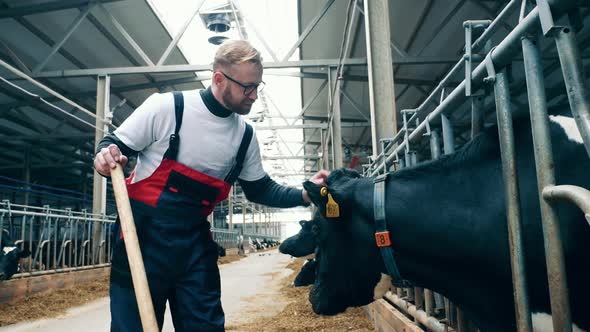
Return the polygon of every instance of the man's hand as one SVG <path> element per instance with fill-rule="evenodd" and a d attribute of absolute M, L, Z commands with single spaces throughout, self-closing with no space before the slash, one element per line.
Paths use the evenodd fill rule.
<path fill-rule="evenodd" d="M 117 162 L 123 167 L 127 164 L 128 158 L 122 154 L 119 148 L 115 144 L 111 144 L 106 148 L 102 148 L 100 152 L 97 153 L 94 160 L 94 167 L 97 171 L 99 173 L 104 176 L 110 176 L 111 169 L 115 169 Z"/>
<path fill-rule="evenodd" d="M 319 186 L 326 186 L 326 178 L 329 176 L 330 172 L 326 170 L 320 170 L 310 178 L 309 182 L 310 181 Z M 302 192 L 302 194 L 303 200 L 307 203 L 311 203 L 311 200 L 305 188 Z"/>

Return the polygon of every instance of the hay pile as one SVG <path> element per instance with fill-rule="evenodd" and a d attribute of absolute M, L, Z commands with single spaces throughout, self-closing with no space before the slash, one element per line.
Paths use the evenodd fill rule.
<path fill-rule="evenodd" d="M 18 302 L 11 304 L 0 304 L 0 326 L 13 324 L 24 321 L 55 317 L 64 314 L 70 308 L 82 305 L 98 299 L 108 296 L 109 285 L 107 276 L 98 280 L 74 287 L 54 291 L 49 294 L 37 294 Z"/>
<path fill-rule="evenodd" d="M 292 284 L 303 263 L 306 258 L 299 258 L 290 263 L 287 267 L 294 271 L 289 277 L 284 280 L 278 296 L 284 297 L 289 303 L 279 314 L 271 317 L 262 317 L 246 324 L 238 325 L 230 325 L 226 326 L 226 331 L 239 332 L 287 332 L 308 331 L 337 332 L 346 331 L 369 332 L 376 331 L 373 325 L 367 317 L 363 308 L 350 308 L 344 313 L 334 316 L 319 316 L 313 313 L 308 298 L 309 290 L 311 286 L 294 288 Z"/>
<path fill-rule="evenodd" d="M 25 321 L 56 317 L 65 314 L 68 309 L 88 303 L 98 299 L 109 296 L 109 278 L 106 277 L 101 279 L 88 283 L 65 289 L 57 290 L 50 293 L 34 295 L 30 297 L 12 304 L 0 304 L 0 326 L 5 326 Z M 218 264 L 227 264 L 241 259 L 246 256 L 230 255 L 219 258 Z"/>
<path fill-rule="evenodd" d="M 336 332 L 347 331 L 368 332 L 377 331 L 366 315 L 363 308 L 350 308 L 343 314 L 329 317 L 319 316 L 314 313 L 308 300 L 309 288 L 312 286 L 295 288 L 291 286 L 305 259 L 301 258 L 293 261 L 287 267 L 294 272 L 282 281 L 282 285 L 277 295 L 289 303 L 280 313 L 271 317 L 260 317 L 246 324 L 226 326 L 227 331 L 240 332 L 254 332 L 309 331 Z M 57 290 L 49 294 L 36 295 L 13 304 L 0 304 L 0 327 L 24 321 L 55 317 L 63 314 L 70 308 L 82 305 L 97 299 L 108 296 L 108 276 L 99 280 L 67 289 Z M 243 258 L 243 256 L 232 255 L 220 258 L 219 264 L 226 264 Z"/>

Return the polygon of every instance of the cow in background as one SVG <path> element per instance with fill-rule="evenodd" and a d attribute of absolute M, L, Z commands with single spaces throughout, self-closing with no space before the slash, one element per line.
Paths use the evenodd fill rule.
<path fill-rule="evenodd" d="M 21 250 L 18 246 L 15 245 L 8 231 L 4 229 L 0 234 L 0 239 L 1 243 L 0 248 L 1 249 L 0 256 L 0 281 L 7 280 L 19 271 L 19 260 L 26 257 L 30 255 L 29 251 L 25 247 L 25 250 Z"/>
<path fill-rule="evenodd" d="M 317 246 L 316 240 L 313 229 L 315 224 L 316 224 L 321 216 L 316 213 L 311 221 L 307 221 L 303 220 L 299 221 L 301 229 L 298 233 L 284 240 L 278 249 L 281 253 L 290 255 L 294 257 L 302 257 L 313 253 Z"/>
<path fill-rule="evenodd" d="M 427 163 L 392 173 L 386 180 L 386 219 L 398 267 L 402 276 L 415 284 L 443 294 L 460 307 L 468 318 L 483 331 L 516 331 L 504 184 L 497 127 L 490 127 L 455 153 Z M 315 230 L 320 256 L 317 278 L 310 292 L 310 301 L 315 312 L 321 314 L 338 314 L 348 307 L 365 305 L 373 301 L 375 288 L 386 270 L 375 240 L 373 200 L 374 179 L 364 178 L 345 170 L 335 170 L 327 179 L 328 190 L 340 207 L 340 217 L 317 221 Z M 528 119 L 514 122 L 514 136 L 516 144 L 516 161 L 519 178 L 521 218 L 530 307 L 534 326 L 550 311 L 541 219 L 530 124 Z M 572 319 L 581 329 L 590 330 L 590 316 L 587 311 L 590 294 L 590 264 L 590 230 L 582 212 L 573 204 L 563 203 L 555 207 L 561 226 Z M 581 140 L 565 123 L 573 123 L 572 117 L 552 117 L 550 125 L 556 183 L 590 188 L 590 161 Z M 303 185 L 324 216 L 328 197 L 321 196 L 320 187 L 309 181 Z"/>
<path fill-rule="evenodd" d="M 300 271 L 294 280 L 294 287 L 299 287 L 306 286 L 310 285 L 314 283 L 316 278 L 316 267 L 317 263 L 316 258 L 311 258 L 306 260 L 302 266 Z"/>

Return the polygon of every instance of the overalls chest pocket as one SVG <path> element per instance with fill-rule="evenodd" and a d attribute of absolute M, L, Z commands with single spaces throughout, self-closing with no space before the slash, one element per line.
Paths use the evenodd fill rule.
<path fill-rule="evenodd" d="M 160 197 L 158 203 L 159 207 L 163 204 L 183 205 L 186 204 L 193 207 L 196 205 L 204 208 L 208 208 L 214 204 L 220 194 L 221 189 L 198 181 L 176 171 L 172 170 Z"/>

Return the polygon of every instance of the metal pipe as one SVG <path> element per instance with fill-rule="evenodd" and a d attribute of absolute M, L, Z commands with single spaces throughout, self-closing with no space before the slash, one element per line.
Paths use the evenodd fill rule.
<path fill-rule="evenodd" d="M 440 142 L 438 131 L 434 130 L 430 132 L 430 141 L 431 159 L 436 159 L 440 158 L 441 153 Z"/>
<path fill-rule="evenodd" d="M 553 315 L 554 327 L 555 331 L 566 331 L 568 325 L 571 331 L 569 303 L 564 261 L 563 246 L 560 233 L 559 223 L 555 209 L 543 199 L 543 193 L 545 188 L 555 185 L 554 164 L 545 90 L 543 68 L 540 49 L 535 38 L 526 37 L 522 39 L 523 54 L 529 105 L 530 111 L 538 189 L 543 229 L 544 244 L 551 303 L 551 311 Z"/>
<path fill-rule="evenodd" d="M 518 6 L 520 0 L 511 0 L 504 8 L 496 17 L 493 21 L 484 31 L 480 36 L 472 45 L 472 51 L 477 51 L 485 45 L 485 44 L 497 30 L 512 13 Z"/>
<path fill-rule="evenodd" d="M 584 212 L 586 220 L 590 225 L 590 191 L 584 188 L 576 186 L 570 185 L 559 185 L 557 186 L 548 186 L 543 189 L 542 196 L 545 200 L 549 202 L 564 201 L 568 201 L 573 203 L 577 206 Z"/>
<path fill-rule="evenodd" d="M 454 144 L 454 136 L 452 124 L 446 115 L 442 114 L 441 116 L 442 130 L 443 142 L 444 154 L 450 154 L 454 152 L 455 151 Z"/>
<path fill-rule="evenodd" d="M 584 71 L 578 45 L 576 43 L 575 32 L 572 26 L 565 26 L 556 32 L 555 40 L 563 74 L 571 110 L 583 140 L 587 152 L 590 157 L 590 97 L 584 81 Z"/>
<path fill-rule="evenodd" d="M 483 94 L 478 96 L 473 96 L 469 99 L 471 99 L 471 139 L 473 139 L 476 135 L 480 133 L 483 128 L 484 114 L 485 111 L 484 106 L 484 98 Z"/>
<path fill-rule="evenodd" d="M 500 71 L 495 74 L 494 87 L 496 107 L 503 175 L 506 199 L 506 210 L 508 222 L 510 252 L 516 311 L 516 323 L 519 332 L 532 331 L 532 326 L 528 301 L 526 274 L 523 246 L 521 216 L 520 211 L 518 178 L 515 154 L 515 148 L 509 87 L 505 68 Z"/>
<path fill-rule="evenodd" d="M 36 276 L 52 274 L 68 272 L 86 270 L 101 268 L 110 266 L 110 263 L 106 263 L 104 264 L 100 264 L 92 266 L 88 266 L 68 268 L 63 268 L 43 271 L 25 272 L 16 274 L 11 277 L 15 279 L 18 278 L 22 278 Z"/>
<path fill-rule="evenodd" d="M 539 10 L 535 7 L 490 53 L 494 64 L 496 68 L 502 68 L 511 62 L 513 56 L 518 53 L 518 49 L 522 36 L 528 33 L 534 33 L 540 29 L 539 20 Z M 462 81 L 431 113 L 426 116 L 424 121 L 409 135 L 409 140 L 411 141 L 421 137 L 428 123 L 441 114 L 458 108 L 465 99 L 465 81 Z M 475 90 L 482 84 L 483 78 L 488 74 L 483 62 L 477 66 L 472 75 L 473 81 L 473 89 Z M 378 166 L 371 174 L 373 176 L 385 168 L 385 164 L 391 164 L 395 157 L 395 154 L 403 150 L 408 141 L 403 141 L 397 147 L 386 159 L 385 162 Z M 418 108 L 418 112 L 437 95 L 436 90 L 440 93 L 439 85 L 435 90 Z M 459 70 L 462 60 L 452 70 Z M 451 74 L 455 74 L 449 71 L 445 79 Z"/>
<path fill-rule="evenodd" d="M 392 302 L 397 308 L 405 314 L 409 315 L 413 317 L 421 324 L 427 327 L 429 331 L 434 332 L 445 332 L 445 327 L 436 318 L 428 316 L 425 311 L 417 309 L 416 306 L 406 301 L 401 299 L 400 296 L 394 294 L 390 292 L 387 292 L 384 297 L 388 300 Z"/>

